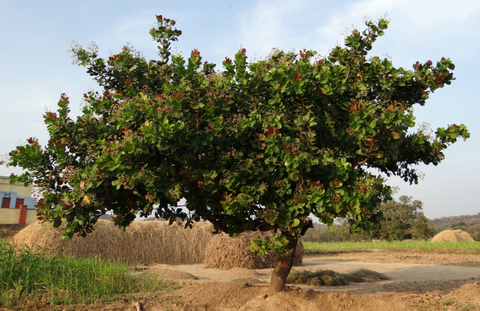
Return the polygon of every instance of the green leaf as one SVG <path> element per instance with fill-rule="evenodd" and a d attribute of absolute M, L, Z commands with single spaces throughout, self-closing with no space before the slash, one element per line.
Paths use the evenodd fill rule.
<path fill-rule="evenodd" d="M 296 218 L 292 220 L 294 221 L 293 222 L 292 226 L 295 227 L 299 226 L 300 224 L 300 220 Z"/>

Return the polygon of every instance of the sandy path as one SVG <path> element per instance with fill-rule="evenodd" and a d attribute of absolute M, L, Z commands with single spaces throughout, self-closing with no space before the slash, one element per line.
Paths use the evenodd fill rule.
<path fill-rule="evenodd" d="M 297 269 L 314 271 L 321 270 L 333 270 L 340 273 L 353 271 L 362 268 L 382 273 L 392 279 L 373 283 L 352 283 L 346 286 L 325 286 L 319 287 L 299 286 L 303 288 L 310 288 L 324 292 L 335 292 L 340 293 L 347 292 L 351 294 L 364 294 L 387 295 L 392 292 L 421 292 L 427 290 L 438 290 L 442 292 L 448 292 L 461 286 L 471 279 L 480 277 L 480 267 L 464 267 L 458 266 L 393 263 L 369 263 L 354 261 L 329 261 L 307 260 L 299 267 L 293 267 Z M 192 274 L 197 279 L 193 282 L 228 282 L 240 278 L 254 278 L 268 283 L 273 269 L 264 269 L 252 270 L 237 268 L 229 270 L 211 269 L 205 269 L 203 263 L 195 265 L 181 265 L 171 266 L 163 265 L 156 267 L 158 271 L 167 269 L 184 279 L 189 279 Z M 177 278 L 174 274 L 169 278 Z M 155 270 L 153 265 L 151 272 Z"/>
<path fill-rule="evenodd" d="M 365 263 L 349 261 L 305 261 L 302 266 L 297 268 L 308 270 L 333 270 L 341 273 L 353 271 L 362 268 L 367 269 L 381 273 L 391 278 L 390 280 L 372 283 L 351 283 L 350 285 L 338 287 L 326 286 L 319 288 L 322 292 L 342 292 L 346 291 L 352 294 L 362 294 L 393 291 L 413 291 L 436 290 L 448 290 L 460 284 L 464 284 L 466 280 L 470 280 L 474 278 L 480 277 L 480 267 L 465 267 L 441 265 L 443 266 L 416 264 L 390 263 Z"/>

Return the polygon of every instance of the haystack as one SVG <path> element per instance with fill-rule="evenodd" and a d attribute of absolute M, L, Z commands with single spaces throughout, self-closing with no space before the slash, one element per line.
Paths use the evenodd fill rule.
<path fill-rule="evenodd" d="M 272 232 L 263 233 L 257 232 L 245 232 L 236 237 L 231 237 L 226 234 L 219 234 L 213 237 L 208 244 L 205 253 L 205 259 L 204 263 L 206 268 L 230 269 L 238 267 L 238 268 L 257 269 L 272 268 L 276 266 L 279 258 L 277 254 L 273 251 L 268 252 L 268 254 L 263 257 L 254 256 L 250 254 L 250 249 L 247 244 L 253 240 L 259 238 L 264 238 L 267 236 L 272 236 Z M 304 253 L 303 243 L 300 240 L 295 253 L 294 266 L 298 266 L 302 264 Z"/>
<path fill-rule="evenodd" d="M 112 221 L 100 220 L 94 226 L 95 231 L 84 238 L 75 236 L 71 239 L 62 239 L 62 227 L 54 228 L 50 225 L 44 226 L 38 221 L 27 226 L 14 236 L 12 243 L 16 249 L 25 246 L 35 249 L 37 245 L 51 252 L 59 252 L 80 257 L 95 256 L 103 259 L 119 261 L 129 264 L 150 264 L 154 263 L 173 264 L 191 264 L 203 262 L 207 244 L 212 237 L 213 228 L 210 222 L 200 223 L 194 223 L 192 229 L 184 229 L 184 223 L 175 223 L 171 225 L 163 221 L 136 221 L 126 228 L 125 232 L 116 227 Z"/>
<path fill-rule="evenodd" d="M 435 235 L 437 236 L 433 237 L 432 242 L 453 242 L 470 241 L 474 241 L 472 237 L 466 232 L 462 230 L 445 230 Z"/>

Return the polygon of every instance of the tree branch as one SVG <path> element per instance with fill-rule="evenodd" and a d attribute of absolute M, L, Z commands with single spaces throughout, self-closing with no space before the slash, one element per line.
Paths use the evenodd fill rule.
<path fill-rule="evenodd" d="M 348 69 L 346 77 L 342 85 L 343 86 L 344 86 L 348 79 L 350 73 L 351 67 L 352 66 L 348 65 Z"/>
<path fill-rule="evenodd" d="M 358 159 L 356 162 L 353 166 L 355 167 L 363 164 L 366 163 L 371 156 L 371 154 L 373 147 L 374 143 L 374 139 L 373 138 L 370 146 L 369 151 L 369 152 L 366 158 L 362 161 L 358 162 Z"/>

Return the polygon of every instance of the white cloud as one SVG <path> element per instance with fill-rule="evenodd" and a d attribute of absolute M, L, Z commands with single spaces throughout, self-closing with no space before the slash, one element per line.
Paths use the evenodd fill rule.
<path fill-rule="evenodd" d="M 392 22 L 390 26 L 395 30 L 397 36 L 399 33 L 404 38 L 421 37 L 425 38 L 440 37 L 444 37 L 447 42 L 450 38 L 445 35 L 452 34 L 459 36 L 465 35 L 465 30 L 476 33 L 476 29 L 470 29 L 464 24 L 472 24 L 471 26 L 478 29 L 477 18 L 480 13 L 480 2 L 475 0 L 459 1 L 454 4 L 450 1 L 442 0 L 427 0 L 423 1 L 413 0 L 388 1 L 382 0 L 367 0 L 355 2 L 330 15 L 329 19 L 327 23 L 318 28 L 318 33 L 325 37 L 330 38 L 337 35 L 337 31 L 353 23 L 356 27 L 363 28 L 363 22 L 364 16 L 372 20 L 376 20 L 386 14 L 388 19 Z"/>
<path fill-rule="evenodd" d="M 152 44 L 152 39 L 148 33 L 154 24 L 154 19 L 152 14 L 143 13 L 132 17 L 126 17 L 118 19 L 114 24 L 112 28 L 112 31 L 116 39 L 116 41 L 122 44 L 130 43 L 135 47 L 139 49 L 146 47 L 150 47 Z"/>
<path fill-rule="evenodd" d="M 452 40 L 478 33 L 479 27 L 477 21 L 480 14 L 480 2 L 475 0 L 469 0 L 458 2 L 453 5 L 451 1 L 441 0 L 436 1 L 400 0 L 391 1 L 379 0 L 356 1 L 327 7 L 324 2 L 305 0 L 293 2 L 289 1 L 279 1 L 275 2 L 264 0 L 240 14 L 238 18 L 239 28 L 239 37 L 235 36 L 222 44 L 240 44 L 247 49 L 249 55 L 256 54 L 260 56 L 265 56 L 275 47 L 285 50 L 307 48 L 316 50 L 322 54 L 326 54 L 336 45 L 342 43 L 345 29 L 354 27 L 361 30 L 365 28 L 364 22 L 365 18 L 375 21 L 386 15 L 391 22 L 387 35 L 390 39 L 388 46 L 395 50 L 409 51 L 413 49 L 421 50 L 433 43 L 437 45 L 448 44 Z M 387 41 L 382 38 L 377 45 Z"/>
<path fill-rule="evenodd" d="M 255 54 L 259 56 L 265 56 L 274 48 L 278 48 L 286 50 L 304 48 L 298 46 L 299 38 L 305 36 L 308 32 L 308 26 L 302 18 L 302 16 L 308 8 L 312 6 L 312 1 L 306 0 L 294 1 L 260 1 L 252 8 L 247 10 L 239 17 L 241 44 L 246 47 L 250 55 Z"/>

